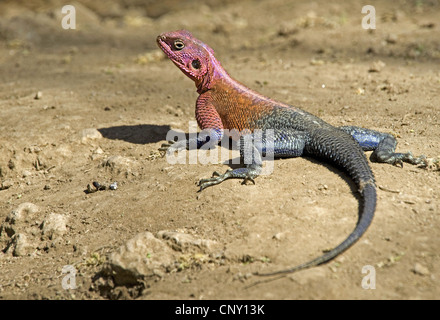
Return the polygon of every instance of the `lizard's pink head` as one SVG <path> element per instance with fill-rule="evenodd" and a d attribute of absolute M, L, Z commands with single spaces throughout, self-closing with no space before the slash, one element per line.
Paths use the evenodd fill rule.
<path fill-rule="evenodd" d="M 157 43 L 162 50 L 184 74 L 196 82 L 197 87 L 200 89 L 209 87 L 209 83 L 212 75 L 212 64 L 216 62 L 214 55 L 214 51 L 208 46 L 199 40 L 193 37 L 191 33 L 185 30 L 181 30 L 177 31 L 163 33 L 157 37 Z"/>

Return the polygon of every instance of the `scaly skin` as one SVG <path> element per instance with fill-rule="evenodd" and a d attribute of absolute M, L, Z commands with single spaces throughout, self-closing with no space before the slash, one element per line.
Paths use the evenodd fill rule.
<path fill-rule="evenodd" d="M 192 146 L 199 148 L 204 144 L 215 145 L 222 139 L 226 129 L 237 130 L 241 133 L 240 142 L 240 153 L 242 158 L 250 160 L 245 168 L 229 170 L 224 174 L 214 173 L 211 178 L 200 180 L 200 191 L 207 187 L 218 184 L 227 179 L 238 178 L 253 182 L 261 171 L 261 154 L 265 152 L 266 143 L 264 139 L 261 148 L 248 145 L 246 138 L 259 128 L 264 132 L 269 129 L 273 129 L 274 145 L 274 157 L 295 157 L 303 155 L 311 156 L 325 160 L 347 172 L 359 189 L 363 200 L 357 225 L 351 234 L 338 246 L 316 259 L 289 269 L 258 275 L 271 275 L 289 273 L 326 263 L 346 250 L 362 236 L 370 225 L 374 215 L 376 204 L 376 188 L 373 174 L 363 151 L 373 150 L 373 156 L 379 162 L 402 165 L 402 161 L 414 164 L 421 164 L 424 160 L 423 156 L 416 158 L 410 153 L 394 153 L 397 141 L 391 135 L 357 127 L 334 127 L 321 119 L 301 109 L 265 97 L 231 78 L 215 57 L 212 49 L 185 30 L 164 33 L 157 37 L 157 43 L 172 62 L 186 75 L 195 82 L 199 95 L 196 105 L 196 117 L 199 127 L 208 134 L 198 136 L 194 141 L 186 140 L 162 145 L 161 151 L 171 152 Z"/>

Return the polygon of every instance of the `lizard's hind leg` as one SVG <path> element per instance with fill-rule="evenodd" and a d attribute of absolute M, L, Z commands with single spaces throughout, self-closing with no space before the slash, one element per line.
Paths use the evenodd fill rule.
<path fill-rule="evenodd" d="M 214 172 L 211 178 L 201 179 L 199 182 L 200 191 L 210 186 L 218 184 L 228 179 L 234 178 L 239 179 L 243 179 L 243 183 L 250 181 L 254 183 L 254 179 L 261 174 L 263 157 L 266 159 L 271 160 L 276 157 L 297 157 L 302 155 L 307 138 L 307 134 L 300 131 L 282 129 L 281 131 L 276 129 L 257 132 L 240 137 L 239 144 L 240 156 L 246 167 L 227 171 L 223 174 L 219 174 L 218 172 Z"/>
<path fill-rule="evenodd" d="M 363 150 L 368 151 L 374 151 L 372 155 L 372 159 L 378 162 L 387 163 L 395 165 L 398 164 L 403 166 L 403 161 L 414 165 L 426 165 L 426 157 L 422 155 L 418 157 L 414 157 L 411 152 L 403 153 L 396 153 L 395 150 L 397 145 L 397 141 L 391 134 L 383 133 L 373 130 L 352 126 L 344 126 L 338 128 L 349 134 L 359 143 Z"/>

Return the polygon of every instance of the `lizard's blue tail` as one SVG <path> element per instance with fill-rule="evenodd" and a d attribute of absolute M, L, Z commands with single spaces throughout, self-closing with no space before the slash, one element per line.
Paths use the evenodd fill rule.
<path fill-rule="evenodd" d="M 305 150 L 307 154 L 329 161 L 346 171 L 358 187 L 361 193 L 363 202 L 360 206 L 358 223 L 352 233 L 339 245 L 318 258 L 292 268 L 265 274 L 257 274 L 260 275 L 274 275 L 290 273 L 322 264 L 328 262 L 346 250 L 358 240 L 365 232 L 371 223 L 375 212 L 377 197 L 373 174 L 364 153 L 355 140 L 349 135 L 339 130 L 331 131 L 327 129 L 318 129 L 310 133 L 310 141 Z"/>

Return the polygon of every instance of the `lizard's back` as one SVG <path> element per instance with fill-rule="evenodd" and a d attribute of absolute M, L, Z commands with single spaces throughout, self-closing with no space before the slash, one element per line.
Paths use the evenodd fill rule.
<path fill-rule="evenodd" d="M 337 129 L 332 126 L 321 119 L 301 109 L 266 97 L 250 89 L 238 82 L 234 81 L 233 83 L 221 82 L 215 86 L 208 92 L 204 93 L 200 98 L 205 98 L 211 101 L 222 120 L 224 128 L 230 130 L 235 129 L 240 131 L 247 129 L 252 131 L 258 129 L 293 129 L 299 131 L 309 131 L 315 128 Z"/>

